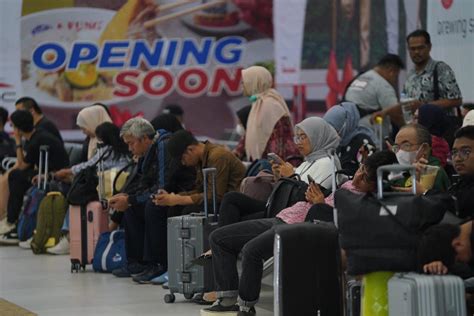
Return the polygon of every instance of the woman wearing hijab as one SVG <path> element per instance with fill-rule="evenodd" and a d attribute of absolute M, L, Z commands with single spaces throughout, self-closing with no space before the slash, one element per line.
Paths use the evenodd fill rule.
<path fill-rule="evenodd" d="M 304 120 L 295 126 L 295 135 L 294 140 L 299 151 L 305 160 L 299 167 L 295 168 L 289 163 L 285 162 L 281 164 L 273 163 L 272 167 L 276 177 L 288 177 L 294 174 L 300 175 L 302 181 L 308 183 L 308 174 L 317 182 L 315 183 L 320 185 L 327 190 L 331 190 L 332 186 L 332 180 L 331 178 L 333 165 L 331 161 L 330 152 L 337 149 L 339 145 L 339 137 L 334 128 L 321 118 L 317 117 L 311 117 Z M 218 222 L 220 228 L 221 227 L 247 220 L 263 218 L 266 207 L 266 202 L 254 199 L 238 192 L 229 192 L 225 194 L 220 206 Z M 335 163 L 338 171 L 340 168 L 340 162 L 336 156 Z M 211 252 L 209 251 L 200 257 L 211 258 Z M 316 193 L 322 194 L 318 186 L 315 186 Z"/>
<path fill-rule="evenodd" d="M 288 108 L 284 99 L 276 90 L 272 88 L 273 82 L 272 76 L 266 68 L 259 66 L 252 66 L 242 71 L 243 93 L 248 96 L 252 104 L 250 112 L 248 117 L 245 135 L 241 140 L 240 145 L 236 150 L 236 155 L 241 159 L 245 157 L 250 161 L 266 158 L 267 154 L 271 152 L 276 154 L 285 160 L 298 155 L 297 149 L 295 145 L 292 141 L 293 133 L 293 127 Z"/>
<path fill-rule="evenodd" d="M 103 123 L 107 122 L 112 123 L 112 120 L 102 105 L 92 105 L 81 110 L 77 116 L 76 123 L 82 131 L 88 138 L 87 153 L 87 161 L 79 164 L 71 167 L 70 169 L 64 169 L 60 170 L 55 173 L 55 178 L 59 180 L 69 182 L 72 177 L 88 166 L 87 162 L 96 155 L 98 140 L 96 136 L 96 128 Z"/>
<path fill-rule="evenodd" d="M 431 147 L 431 155 L 439 159 L 443 168 L 446 167 L 447 161 L 450 154 L 450 150 L 448 142 L 443 138 L 444 132 L 445 134 L 447 124 L 446 115 L 445 111 L 441 108 L 437 106 L 428 104 L 422 106 L 418 109 L 418 113 L 417 118 L 419 124 L 427 128 L 431 135 L 432 142 Z"/>
<path fill-rule="evenodd" d="M 351 102 L 343 102 L 342 104 L 336 105 L 329 109 L 323 117 L 323 119 L 333 127 L 341 138 L 340 145 L 337 150 L 341 165 L 348 175 L 353 176 L 359 167 L 359 161 L 358 156 L 360 148 L 365 145 L 370 145 L 374 146 L 374 142 L 376 138 L 373 130 L 359 125 L 360 115 L 356 105 Z"/>

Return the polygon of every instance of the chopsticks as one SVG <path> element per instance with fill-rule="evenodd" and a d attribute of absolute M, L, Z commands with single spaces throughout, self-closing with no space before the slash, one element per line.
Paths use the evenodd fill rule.
<path fill-rule="evenodd" d="M 167 10 L 173 9 L 180 6 L 192 3 L 197 1 L 199 0 L 183 0 L 181 1 L 176 1 L 178 2 L 162 5 L 158 5 L 155 11 L 158 14 Z"/>
<path fill-rule="evenodd" d="M 216 6 L 226 3 L 229 0 L 215 0 L 215 1 L 196 6 L 185 10 L 160 17 L 150 20 L 144 23 L 144 28 L 150 28 L 155 26 L 161 23 L 198 11 L 207 9 Z M 159 6 L 157 11 L 161 12 L 163 11 L 163 7 L 167 6 L 166 9 L 169 9 L 169 6 L 174 6 L 171 8 L 177 7 L 181 5 L 193 2 L 195 2 L 191 0 L 184 0 L 184 1 L 167 5 L 162 6 L 160 10 Z"/>

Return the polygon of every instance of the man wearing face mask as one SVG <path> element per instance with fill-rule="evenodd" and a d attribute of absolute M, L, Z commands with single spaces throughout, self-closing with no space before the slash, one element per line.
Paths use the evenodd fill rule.
<path fill-rule="evenodd" d="M 427 129 L 423 126 L 418 124 L 409 124 L 402 127 L 396 136 L 395 143 L 392 147 L 392 151 L 396 154 L 398 162 L 403 165 L 411 165 L 417 162 L 439 167 L 432 189 L 440 191 L 447 191 L 450 184 L 449 179 L 439 160 L 431 155 L 431 135 Z M 411 179 L 408 175 L 404 175 L 403 178 L 394 181 L 394 186 L 408 187 L 412 186 Z"/>

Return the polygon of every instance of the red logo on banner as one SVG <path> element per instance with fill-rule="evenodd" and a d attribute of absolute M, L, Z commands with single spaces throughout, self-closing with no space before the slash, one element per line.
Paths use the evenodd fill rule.
<path fill-rule="evenodd" d="M 441 0 L 441 2 L 443 6 L 445 9 L 449 9 L 452 5 L 454 0 Z"/>
<path fill-rule="evenodd" d="M 0 82 L 0 88 L 8 88 L 13 87 L 9 84 Z"/>

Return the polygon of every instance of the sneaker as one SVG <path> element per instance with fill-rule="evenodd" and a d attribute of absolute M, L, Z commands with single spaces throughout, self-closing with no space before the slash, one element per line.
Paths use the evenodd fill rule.
<path fill-rule="evenodd" d="M 16 229 L 16 227 L 14 227 L 14 229 L 10 231 L 5 234 L 0 236 L 0 244 L 11 245 L 18 245 L 19 243 L 18 235 Z"/>
<path fill-rule="evenodd" d="M 68 236 L 62 236 L 60 239 L 59 243 L 53 247 L 49 248 L 46 249 L 46 252 L 50 254 L 59 255 L 66 255 L 70 253 L 70 248 L 69 241 L 67 237 Z"/>
<path fill-rule="evenodd" d="M 237 316 L 237 315 L 239 311 L 239 306 L 237 305 L 225 306 L 221 305 L 221 301 L 219 298 L 212 306 L 207 308 L 201 309 L 200 314 L 201 316 L 205 316 L 222 315 Z"/>
<path fill-rule="evenodd" d="M 254 307 L 251 307 L 248 311 L 244 311 L 240 310 L 237 315 L 238 316 L 254 316 L 256 315 L 256 311 Z"/>
<path fill-rule="evenodd" d="M 163 284 L 162 283 L 162 288 L 166 290 L 169 290 L 169 283 L 167 282 Z"/>
<path fill-rule="evenodd" d="M 166 272 L 161 275 L 151 280 L 150 283 L 154 285 L 162 285 L 168 282 L 168 272 Z"/>
<path fill-rule="evenodd" d="M 23 249 L 31 250 L 31 244 L 33 237 L 32 237 L 27 240 L 22 242 L 19 242 L 19 247 Z"/>
<path fill-rule="evenodd" d="M 142 273 L 133 277 L 133 281 L 134 281 L 140 284 L 147 284 L 151 282 L 151 280 L 152 280 L 166 273 L 166 270 L 159 264 L 155 265 L 150 266 Z"/>
<path fill-rule="evenodd" d="M 112 274 L 117 277 L 130 277 L 135 276 L 143 272 L 146 268 L 146 266 L 138 263 L 130 263 L 126 265 L 124 265 L 120 268 L 116 269 L 112 271 Z"/>
<path fill-rule="evenodd" d="M 0 235 L 3 235 L 8 233 L 13 230 L 16 226 L 17 225 L 8 223 L 7 219 L 5 217 L 0 223 Z"/>

